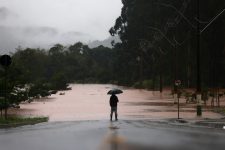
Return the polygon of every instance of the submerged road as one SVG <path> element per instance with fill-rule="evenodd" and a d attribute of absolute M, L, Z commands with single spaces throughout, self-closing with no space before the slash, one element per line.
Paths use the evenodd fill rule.
<path fill-rule="evenodd" d="M 31 126 L 26 126 L 8 129 L 0 129 L 0 150 L 182 150 L 215 150 L 224 149 L 225 145 L 224 138 L 225 140 L 225 130 L 221 129 L 215 129 L 209 128 L 174 125 L 146 120 L 135 120 L 131 121 L 121 120 L 114 122 L 104 120 L 102 121 L 85 121 L 63 122 L 56 122 L 44 123 Z"/>

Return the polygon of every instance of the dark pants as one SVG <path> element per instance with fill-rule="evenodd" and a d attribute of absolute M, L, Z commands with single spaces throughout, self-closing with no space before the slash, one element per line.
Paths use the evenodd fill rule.
<path fill-rule="evenodd" d="M 115 114 L 115 118 L 117 121 L 117 107 L 111 107 L 111 111 L 110 118 L 112 121 L 113 111 Z"/>

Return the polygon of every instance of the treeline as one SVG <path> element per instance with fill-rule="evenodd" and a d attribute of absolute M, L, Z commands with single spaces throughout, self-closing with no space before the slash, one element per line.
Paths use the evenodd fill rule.
<path fill-rule="evenodd" d="M 200 33 L 200 70 L 201 84 L 202 88 L 225 87 L 225 61 L 224 57 L 225 35 L 225 12 L 223 11 L 225 7 L 225 0 L 174 0 L 170 1 L 166 0 L 122 0 L 123 6 L 120 17 L 118 17 L 114 25 L 110 30 L 111 35 L 119 35 L 122 42 L 121 46 L 123 50 L 119 53 L 117 63 L 124 64 L 120 66 L 120 77 L 125 79 L 122 81 L 133 82 L 140 81 L 139 84 L 146 80 L 150 81 L 153 86 L 160 83 L 165 85 L 169 85 L 173 86 L 174 80 L 178 79 L 182 81 L 182 86 L 196 88 L 197 68 L 197 44 L 198 38 L 197 34 Z"/>
<path fill-rule="evenodd" d="M 16 52 L 12 54 L 12 63 L 7 71 L 7 80 L 11 82 L 15 85 L 25 85 L 29 84 L 34 85 L 43 84 L 53 90 L 59 90 L 66 89 L 69 83 L 75 82 L 86 83 L 107 83 L 114 82 L 115 75 L 114 73 L 114 64 L 115 60 L 116 50 L 101 46 L 91 49 L 87 46 L 79 42 L 73 45 L 66 47 L 60 44 L 56 44 L 48 50 L 42 49 L 27 48 L 25 49 L 18 48 Z M 1 79 L 4 80 L 4 70 L 2 67 L 1 72 Z"/>
<path fill-rule="evenodd" d="M 64 90 L 68 89 L 68 84 L 76 82 L 77 83 L 116 83 L 115 61 L 117 50 L 101 46 L 91 49 L 87 46 L 79 42 L 72 45 L 66 47 L 60 44 L 57 44 L 47 50 L 43 49 L 27 48 L 23 49 L 19 47 L 16 52 L 11 54 L 12 59 L 12 63 L 6 71 L 4 67 L 0 67 L 0 85 L 1 89 L 0 96 L 0 110 L 11 107 L 16 107 L 20 102 L 28 100 L 30 102 L 35 98 L 48 96 L 55 93 L 59 90 Z"/>

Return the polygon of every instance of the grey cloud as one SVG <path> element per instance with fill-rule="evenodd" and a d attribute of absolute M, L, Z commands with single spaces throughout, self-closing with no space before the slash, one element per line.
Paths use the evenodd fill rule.
<path fill-rule="evenodd" d="M 83 42 L 83 43 L 96 40 L 101 40 L 105 39 L 109 35 L 108 30 L 114 23 L 120 12 L 122 5 L 121 0 L 39 0 L 1 0 L 0 5 L 0 52 L 3 50 L 11 51 L 15 51 L 15 48 L 19 46 L 26 47 L 33 47 L 48 48 L 56 43 L 60 43 L 66 45 L 79 41 Z M 98 25 L 96 22 L 97 19 Z"/>
<path fill-rule="evenodd" d="M 112 46 L 111 42 L 114 41 L 116 43 L 121 43 L 121 41 L 119 37 L 117 36 L 111 36 L 106 39 L 101 41 L 97 40 L 93 41 L 88 43 L 88 45 L 90 48 L 94 48 L 99 46 L 102 45 L 106 47 L 112 48 Z"/>
<path fill-rule="evenodd" d="M 0 7 L 0 20 L 4 20 L 5 19 L 10 15 L 10 11 L 5 7 Z"/>
<path fill-rule="evenodd" d="M 17 45 L 20 45 L 19 41 L 13 36 L 13 32 L 11 28 L 2 26 L 0 26 L 0 54 L 8 53 L 10 50 L 11 52 L 16 50 L 14 49 L 19 46 Z"/>
<path fill-rule="evenodd" d="M 40 36 L 42 35 L 55 36 L 58 34 L 58 30 L 52 27 L 25 27 L 23 30 L 24 35 L 29 36 Z"/>
<path fill-rule="evenodd" d="M 78 41 L 86 42 L 88 41 L 87 39 L 91 40 L 90 39 L 92 38 L 91 35 L 90 35 L 86 33 L 74 31 L 70 31 L 68 32 L 62 33 L 59 38 L 61 39 L 59 40 L 66 44 L 71 44 Z"/>
<path fill-rule="evenodd" d="M 64 33 L 61 35 L 67 37 L 80 36 L 90 36 L 88 34 L 80 32 L 75 31 L 71 31 L 69 32 Z"/>
<path fill-rule="evenodd" d="M 52 27 L 14 27 L 0 26 L 0 52 L 1 54 L 8 51 L 12 52 L 16 51 L 15 50 L 18 46 L 27 47 L 32 47 L 36 48 L 37 47 L 44 48 L 48 48 L 57 43 L 60 43 L 66 45 L 74 43 L 78 41 L 83 41 L 83 43 L 88 36 L 89 38 L 89 35 L 85 33 L 73 31 L 71 31 L 63 33 Z"/>
<path fill-rule="evenodd" d="M 57 41 L 58 36 L 58 32 L 55 28 L 49 27 L 14 27 L 0 26 L 0 54 L 2 54 L 6 52 L 14 52 L 15 50 L 18 46 L 27 47 L 35 47 L 33 48 L 39 47 L 43 48 L 47 48 L 51 45 L 48 43 L 53 43 L 56 41 Z"/>

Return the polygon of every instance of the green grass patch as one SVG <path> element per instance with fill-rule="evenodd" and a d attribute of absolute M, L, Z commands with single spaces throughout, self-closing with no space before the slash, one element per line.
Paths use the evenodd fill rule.
<path fill-rule="evenodd" d="M 48 121 L 48 117 L 14 117 L 11 116 L 6 119 L 4 117 L 0 117 L 0 128 L 6 128 L 15 127 L 27 125 L 33 125 L 39 123 L 46 122 Z"/>

